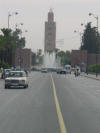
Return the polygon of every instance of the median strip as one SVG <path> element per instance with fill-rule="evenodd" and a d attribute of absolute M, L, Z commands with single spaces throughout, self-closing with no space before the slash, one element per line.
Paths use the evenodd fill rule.
<path fill-rule="evenodd" d="M 52 84 L 53 88 L 54 96 L 56 107 L 58 119 L 61 132 L 62 133 L 67 133 L 67 131 L 64 121 L 60 107 L 59 102 L 57 97 L 55 84 L 53 78 L 51 74 Z"/>

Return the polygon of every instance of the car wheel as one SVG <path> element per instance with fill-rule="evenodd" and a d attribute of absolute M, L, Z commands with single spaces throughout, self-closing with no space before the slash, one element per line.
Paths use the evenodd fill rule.
<path fill-rule="evenodd" d="M 28 88 L 28 85 L 25 85 L 24 87 L 25 89 Z"/>

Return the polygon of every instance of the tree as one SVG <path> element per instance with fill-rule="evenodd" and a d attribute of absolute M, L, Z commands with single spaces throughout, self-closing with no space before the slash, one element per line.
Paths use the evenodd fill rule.
<path fill-rule="evenodd" d="M 26 41 L 25 43 L 25 37 L 21 37 L 22 32 L 21 29 L 16 29 L 16 30 L 12 32 L 12 38 L 13 36 L 12 44 L 14 44 L 12 48 L 15 49 L 20 48 L 24 48 L 25 46 Z"/>
<path fill-rule="evenodd" d="M 61 65 L 63 65 L 70 64 L 71 56 L 71 55 L 70 51 L 65 51 L 67 52 L 63 51 L 58 51 L 57 53 L 57 57 L 58 55 L 61 59 Z"/>
<path fill-rule="evenodd" d="M 34 52 L 32 52 L 32 65 L 35 65 L 36 63 L 36 53 Z"/>
<path fill-rule="evenodd" d="M 65 66 L 67 64 L 71 64 L 71 52 L 70 51 L 66 51 L 66 55 L 65 62 Z"/>
<path fill-rule="evenodd" d="M 82 43 L 83 45 L 79 48 L 82 50 L 87 50 L 89 54 L 90 53 L 97 53 L 95 52 L 99 51 L 100 47 L 100 38 L 99 33 L 97 37 L 97 34 L 96 27 L 91 27 L 91 22 L 89 22 L 86 26 L 86 30 L 85 28 L 84 33 L 82 39 Z"/>
<path fill-rule="evenodd" d="M 4 35 L 0 35 L 0 60 L 1 62 L 5 62 L 9 64 L 10 66 L 12 63 L 12 51 L 16 50 L 18 48 L 24 48 L 25 46 L 25 39 L 26 38 L 22 37 L 21 36 L 22 31 L 19 29 L 15 29 L 17 30 L 13 31 L 10 29 L 5 28 L 1 29 L 1 30 L 3 34 Z"/>

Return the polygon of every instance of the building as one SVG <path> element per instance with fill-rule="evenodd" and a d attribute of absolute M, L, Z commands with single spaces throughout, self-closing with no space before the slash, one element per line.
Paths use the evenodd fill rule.
<path fill-rule="evenodd" d="M 71 65 L 72 67 L 79 66 L 80 66 L 82 71 L 86 71 L 86 69 L 90 66 L 94 64 L 96 64 L 96 57 L 97 59 L 97 64 L 100 64 L 100 54 L 97 54 L 97 55 L 93 53 L 92 55 L 92 53 L 90 54 L 85 50 L 72 50 L 71 57 Z"/>
<path fill-rule="evenodd" d="M 44 51 L 47 52 L 55 51 L 56 47 L 56 22 L 54 22 L 54 14 L 51 8 L 48 14 L 48 20 L 49 21 L 45 22 L 45 42 Z"/>
<path fill-rule="evenodd" d="M 23 70 L 24 69 L 30 70 L 31 69 L 32 61 L 32 54 L 31 49 L 30 49 L 24 48 L 26 49 L 17 49 L 13 54 L 13 56 L 12 63 L 14 67 L 16 66 L 20 66 Z"/>
<path fill-rule="evenodd" d="M 87 53 L 88 54 L 86 50 L 72 50 L 71 57 L 71 66 L 73 67 L 80 66 L 81 67 L 81 71 L 86 71 L 87 63 L 87 55 L 88 57 Z"/>

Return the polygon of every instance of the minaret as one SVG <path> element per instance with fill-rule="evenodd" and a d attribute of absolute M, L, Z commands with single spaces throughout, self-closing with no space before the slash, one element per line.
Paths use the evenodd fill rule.
<path fill-rule="evenodd" d="M 54 22 L 54 14 L 51 8 L 50 11 L 48 13 L 48 20 L 49 21 L 45 22 L 45 42 L 44 51 L 47 52 L 51 52 L 55 51 L 56 47 L 56 22 Z"/>

